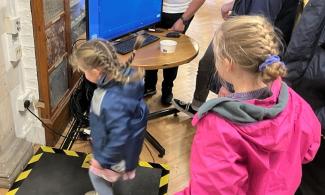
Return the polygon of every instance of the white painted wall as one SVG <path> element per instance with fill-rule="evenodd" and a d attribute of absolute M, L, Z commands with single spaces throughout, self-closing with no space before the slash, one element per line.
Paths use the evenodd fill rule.
<path fill-rule="evenodd" d="M 0 100 L 1 98 L 0 105 L 0 110 L 3 112 L 0 112 L 0 143 L 1 143 L 5 142 L 6 138 L 12 136 L 14 132 L 14 124 L 12 111 L 11 104 L 11 100 L 9 91 L 8 86 L 8 82 L 6 74 L 6 71 L 4 49 L 1 43 L 0 45 Z M 0 35 L 3 35 L 4 31 L 4 27 L 3 29 L 4 23 L 4 18 L 6 14 L 6 8 L 7 4 L 4 0 L 0 0 Z M 0 38 L 0 43 L 3 41 Z"/>
<path fill-rule="evenodd" d="M 37 101 L 39 96 L 38 91 L 38 86 L 36 66 L 34 40 L 33 35 L 32 20 L 30 6 L 30 0 L 0 0 L 0 37 L 2 37 L 0 40 L 0 100 L 0 144 L 1 142 L 1 136 L 14 131 L 16 136 L 20 138 L 24 138 L 29 141 L 35 143 L 45 144 L 45 138 L 44 129 L 41 125 L 30 113 L 24 112 L 18 112 L 16 104 L 17 104 L 17 98 L 22 95 L 30 91 Z M 9 16 L 19 16 L 21 20 L 21 30 L 19 34 L 20 42 L 22 46 L 22 58 L 18 64 L 13 65 L 7 58 L 7 49 L 4 43 L 3 37 L 6 35 L 6 30 L 4 27 L 4 19 Z M 33 108 L 31 109 L 35 112 L 38 112 Z"/>

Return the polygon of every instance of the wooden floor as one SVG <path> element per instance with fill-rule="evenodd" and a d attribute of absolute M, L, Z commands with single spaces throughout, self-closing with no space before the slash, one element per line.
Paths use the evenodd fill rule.
<path fill-rule="evenodd" d="M 166 150 L 166 154 L 163 158 L 159 158 L 154 148 L 153 149 L 149 143 L 146 143 L 153 155 L 154 159 L 153 160 L 147 148 L 143 147 L 140 159 L 145 161 L 154 162 L 165 163 L 169 164 L 171 169 L 168 194 L 172 194 L 182 189 L 187 185 L 189 177 L 189 157 L 191 144 L 195 131 L 191 124 L 191 119 L 184 114 L 180 114 L 176 117 L 172 116 L 166 117 L 149 122 L 148 127 L 149 131 L 159 140 Z M 220 5 L 223 0 L 206 0 L 206 2 L 196 15 L 194 20 L 192 22 L 187 34 L 198 42 L 200 46 L 200 52 L 197 58 L 190 63 L 182 66 L 179 69 L 178 76 L 175 83 L 174 92 L 174 97 L 177 98 L 188 101 L 192 100 L 194 90 L 197 71 L 197 67 L 199 60 L 202 56 L 211 40 L 215 31 L 223 21 L 220 15 Z M 160 92 L 148 100 L 150 111 L 155 111 L 161 109 L 160 100 Z M 91 148 L 87 142 L 77 141 L 73 146 L 72 150 L 83 152 L 91 152 Z M 161 85 L 161 74 L 159 74 L 159 83 L 156 89 L 160 89 Z M 4 194 L 6 190 L 0 188 L 0 195 Z M 209 97 L 213 97 L 212 93 Z"/>

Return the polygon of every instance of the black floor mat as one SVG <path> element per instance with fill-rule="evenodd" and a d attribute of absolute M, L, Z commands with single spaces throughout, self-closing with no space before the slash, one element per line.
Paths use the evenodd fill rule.
<path fill-rule="evenodd" d="M 75 157 L 62 154 L 43 153 L 42 156 L 38 162 L 34 164 L 32 170 L 26 179 L 13 185 L 18 190 L 16 195 L 82 195 L 89 191 L 93 190 L 88 174 L 88 169 L 83 168 L 81 167 L 84 161 L 85 157 Z M 158 195 L 167 193 L 161 191 L 160 184 L 163 170 L 165 173 L 166 171 L 159 168 L 138 167 L 137 170 L 135 179 L 130 181 L 120 181 L 113 185 L 115 194 L 116 195 Z"/>
<path fill-rule="evenodd" d="M 77 195 L 81 195 L 93 189 L 90 181 L 88 175 L 88 169 L 81 168 L 82 162 L 83 164 L 83 159 L 64 155 L 60 154 L 56 154 L 44 153 L 41 158 L 39 162 L 34 166 L 30 174 L 27 179 L 23 182 L 18 191 L 16 195 Z"/>
<path fill-rule="evenodd" d="M 159 193 L 159 184 L 161 174 L 161 170 L 159 169 L 152 169 L 148 168 L 138 167 L 137 170 L 137 175 L 135 179 L 130 181 L 117 182 L 114 186 L 113 184 L 114 191 L 114 195 L 148 195 L 158 195 Z"/>

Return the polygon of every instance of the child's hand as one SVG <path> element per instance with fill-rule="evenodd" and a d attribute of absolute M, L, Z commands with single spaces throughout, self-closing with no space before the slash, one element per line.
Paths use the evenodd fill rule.
<path fill-rule="evenodd" d="M 112 182 L 112 183 L 117 181 L 122 175 L 123 174 L 119 173 L 113 171 L 109 169 L 103 169 L 102 172 L 101 177 L 102 175 L 102 178 L 110 182 Z"/>
<path fill-rule="evenodd" d="M 101 177 L 106 180 L 110 182 L 116 182 L 122 175 L 123 174 L 119 173 L 113 171 L 109 169 L 106 169 L 101 166 L 97 160 L 93 159 L 91 161 L 91 166 L 90 168 L 93 173 L 100 177 Z"/>
<path fill-rule="evenodd" d="M 103 169 L 97 160 L 93 159 L 91 161 L 91 166 L 97 169 Z"/>
<path fill-rule="evenodd" d="M 234 1 L 232 0 L 227 0 L 229 1 L 224 1 L 223 5 L 221 7 L 221 14 L 224 20 L 226 20 L 230 17 L 234 3 Z"/>
<path fill-rule="evenodd" d="M 130 180 L 134 179 L 136 174 L 134 173 L 136 172 L 134 169 L 133 171 L 127 172 L 123 174 L 123 180 Z"/>

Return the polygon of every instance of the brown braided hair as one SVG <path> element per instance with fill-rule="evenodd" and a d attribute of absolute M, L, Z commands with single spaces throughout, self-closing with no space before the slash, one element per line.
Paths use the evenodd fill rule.
<path fill-rule="evenodd" d="M 133 52 L 127 61 L 123 63 L 120 62 L 114 47 L 108 41 L 100 39 L 94 39 L 83 43 L 78 47 L 73 49 L 73 51 L 69 58 L 69 62 L 74 68 L 79 70 L 84 71 L 96 68 L 101 69 L 108 77 L 111 80 L 122 83 L 126 83 L 136 81 L 142 79 L 144 75 L 144 71 L 140 68 L 135 68 L 136 72 L 131 75 L 125 75 L 125 71 L 130 67 L 134 59 L 136 52 L 136 50 L 140 48 L 144 40 L 143 36 L 138 36 L 135 43 Z"/>
<path fill-rule="evenodd" d="M 259 66 L 271 55 L 278 55 L 282 51 L 283 45 L 281 39 L 272 24 L 265 18 L 261 16 L 236 16 L 231 18 L 222 24 L 214 39 L 214 50 L 216 58 L 216 62 L 222 62 L 222 59 L 226 59 L 235 64 L 239 65 L 241 68 L 250 72 L 258 74 L 261 78 L 263 82 L 268 83 L 280 77 L 284 77 L 286 75 L 287 71 L 281 62 L 277 62 L 267 67 L 263 72 L 259 72 Z"/>

